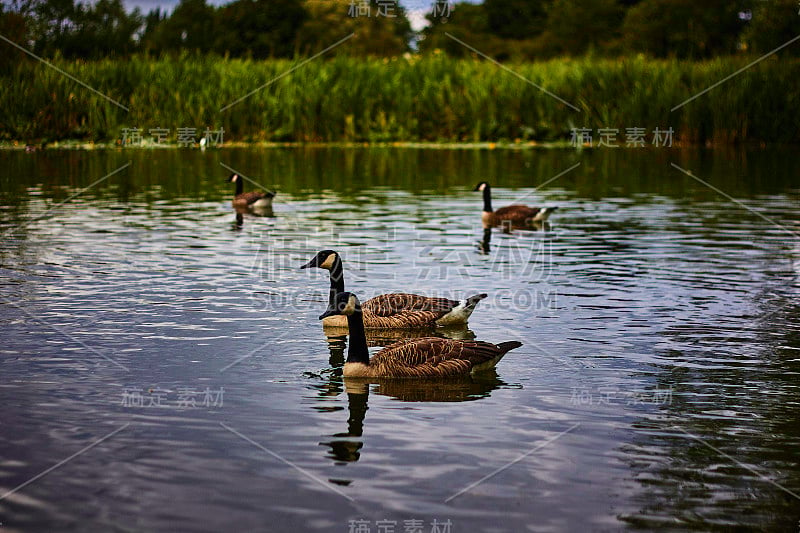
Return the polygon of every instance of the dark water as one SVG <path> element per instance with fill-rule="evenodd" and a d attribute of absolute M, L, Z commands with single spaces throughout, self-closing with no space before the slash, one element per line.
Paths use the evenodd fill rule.
<path fill-rule="evenodd" d="M 800 511 L 800 164 L 792 151 L 509 151 L 276 149 L 268 150 L 1 153 L 0 341 L 0 521 L 7 531 L 349 531 L 360 520 L 375 532 L 384 519 L 400 533 L 420 524 L 426 533 L 449 523 L 450 531 L 769 530 L 797 531 Z M 367 389 L 341 379 L 343 339 L 325 336 L 317 319 L 327 299 L 324 273 L 296 268 L 324 247 L 343 255 L 348 287 L 363 298 L 395 290 L 461 297 L 488 291 L 466 330 L 447 333 L 490 341 L 521 340 L 525 346 L 510 353 L 491 375 L 453 383 L 379 383 Z M 481 179 L 494 183 L 496 208 L 527 194 L 524 202 L 560 206 L 548 231 L 495 233 L 481 254 L 480 197 L 470 189 Z M 236 224 L 222 163 L 279 192 L 272 216 L 249 216 Z M 684 174 L 670 163 L 692 172 L 707 185 Z M 578 163 L 578 167 L 551 182 L 547 180 Z M 130 161 L 130 166 L 94 184 Z"/>

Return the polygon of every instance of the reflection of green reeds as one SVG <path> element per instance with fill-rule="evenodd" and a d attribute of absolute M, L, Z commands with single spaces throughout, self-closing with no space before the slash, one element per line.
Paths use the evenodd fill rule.
<path fill-rule="evenodd" d="M 699 63 L 632 58 L 621 60 L 577 59 L 506 65 L 514 71 L 581 109 L 577 112 L 524 81 L 483 60 L 457 60 L 439 54 L 420 58 L 358 59 L 343 56 L 314 60 L 222 112 L 218 110 L 290 69 L 296 62 L 284 60 L 258 61 L 212 57 L 144 58 L 85 62 L 56 60 L 55 65 L 131 109 L 128 113 L 43 64 L 27 60 L 4 75 L 0 87 L 0 138 L 26 141 L 68 139 L 107 141 L 119 138 L 122 128 L 170 128 L 173 143 L 178 127 L 224 128 L 226 141 L 466 141 L 569 140 L 571 127 L 619 128 L 619 144 L 624 144 L 626 127 L 658 128 L 674 128 L 676 140 L 689 143 L 753 141 L 800 142 L 800 128 L 795 127 L 800 113 L 800 61 L 770 58 L 673 112 L 669 109 L 746 65 L 748 58 L 720 59 Z"/>

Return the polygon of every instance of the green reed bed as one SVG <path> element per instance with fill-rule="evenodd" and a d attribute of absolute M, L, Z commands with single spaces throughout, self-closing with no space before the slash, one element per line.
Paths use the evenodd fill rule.
<path fill-rule="evenodd" d="M 579 108 L 578 112 L 488 61 L 432 56 L 418 58 L 362 59 L 343 56 L 314 60 L 270 84 L 300 61 L 277 60 L 257 61 L 211 57 L 136 58 L 85 62 L 55 60 L 55 65 L 128 108 L 127 112 L 43 64 L 29 60 L 4 71 L 0 78 L 0 139 L 31 142 L 69 139 L 104 142 L 120 138 L 122 128 L 169 128 L 173 143 L 178 127 L 225 129 L 225 140 L 246 141 L 347 142 L 425 141 L 429 142 L 542 141 L 569 140 L 572 127 L 619 128 L 619 144 L 624 144 L 625 127 L 674 128 L 677 143 L 800 142 L 800 61 L 771 57 L 677 110 L 670 109 L 744 66 L 751 58 L 730 58 L 701 62 L 658 61 L 639 58 L 616 60 L 589 58 L 506 65 L 515 72 Z M 266 83 L 266 87 L 226 110 L 220 109 Z"/>

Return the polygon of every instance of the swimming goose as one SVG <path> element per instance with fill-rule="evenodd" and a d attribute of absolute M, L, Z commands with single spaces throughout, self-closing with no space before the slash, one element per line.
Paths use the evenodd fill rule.
<path fill-rule="evenodd" d="M 234 207 L 259 208 L 264 208 L 272 205 L 272 200 L 276 194 L 274 191 L 258 192 L 254 191 L 245 193 L 243 191 L 243 178 L 239 175 L 234 173 L 229 176 L 228 181 L 236 183 L 235 195 L 232 203 Z"/>
<path fill-rule="evenodd" d="M 364 324 L 366 328 L 407 329 L 466 324 L 475 307 L 487 294 L 478 294 L 461 301 L 403 293 L 382 294 L 365 301 L 362 307 Z M 317 253 L 315 257 L 299 268 L 304 269 L 315 267 L 328 270 L 330 279 L 329 307 L 334 304 L 336 295 L 345 291 L 342 262 L 338 253 L 331 250 L 324 250 Z M 324 326 L 347 327 L 347 317 L 331 315 L 322 321 Z"/>
<path fill-rule="evenodd" d="M 508 351 L 520 347 L 522 343 L 515 341 L 504 342 L 497 345 L 480 341 L 463 341 L 431 337 L 399 341 L 381 350 L 370 359 L 366 338 L 363 312 L 358 298 L 353 293 L 343 292 L 337 295 L 333 306 L 329 307 L 319 318 L 323 319 L 330 316 L 345 316 L 348 322 L 349 333 L 348 354 L 343 370 L 343 376 L 348 377 L 375 378 L 426 378 L 463 376 L 493 368 Z"/>
<path fill-rule="evenodd" d="M 482 181 L 476 185 L 474 191 L 483 191 L 484 205 L 482 215 L 482 220 L 485 228 L 499 225 L 505 222 L 510 223 L 515 226 L 528 226 L 540 223 L 545 222 L 557 207 L 533 208 L 525 205 L 517 204 L 506 206 L 493 212 L 491 201 L 491 187 L 489 183 Z"/>

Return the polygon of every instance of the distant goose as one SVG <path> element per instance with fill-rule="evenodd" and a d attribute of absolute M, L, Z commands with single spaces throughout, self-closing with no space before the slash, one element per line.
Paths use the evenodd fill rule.
<path fill-rule="evenodd" d="M 537 223 L 545 222 L 557 207 L 551 207 L 535 208 L 520 204 L 510 205 L 493 211 L 491 200 L 491 188 L 490 184 L 484 181 L 477 184 L 474 191 L 483 191 L 484 205 L 482 215 L 482 219 L 484 227 L 497 226 L 507 222 L 515 226 L 528 226 Z"/>
<path fill-rule="evenodd" d="M 272 205 L 272 200 L 276 194 L 274 191 L 258 192 L 254 191 L 245 193 L 243 191 L 243 178 L 235 172 L 229 176 L 228 181 L 234 182 L 236 187 L 235 191 L 235 195 L 232 203 L 234 207 L 259 208 L 264 208 Z"/>
<path fill-rule="evenodd" d="M 382 294 L 366 301 L 362 306 L 364 323 L 366 328 L 408 329 L 461 324 L 466 324 L 476 306 L 487 294 L 478 294 L 461 301 L 403 293 Z M 331 250 L 323 250 L 300 269 L 316 267 L 328 270 L 330 279 L 329 307 L 334 304 L 336 296 L 345 290 L 342 261 L 338 253 Z M 347 327 L 347 317 L 330 315 L 323 322 L 323 326 Z"/>
<path fill-rule="evenodd" d="M 366 338 L 363 312 L 357 297 L 353 293 L 344 292 L 337 294 L 333 305 L 318 318 L 322 319 L 332 316 L 345 316 L 349 326 L 348 356 L 342 371 L 345 377 L 379 378 L 423 378 L 463 376 L 493 368 L 508 351 L 520 347 L 522 343 L 515 341 L 504 342 L 497 345 L 479 341 L 464 341 L 431 337 L 399 341 L 381 350 L 370 359 Z"/>

